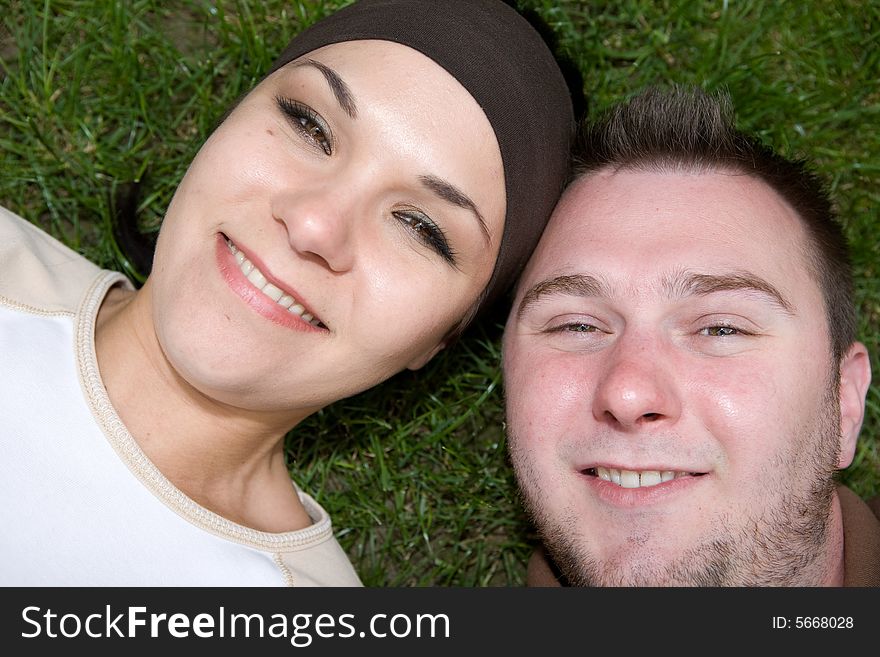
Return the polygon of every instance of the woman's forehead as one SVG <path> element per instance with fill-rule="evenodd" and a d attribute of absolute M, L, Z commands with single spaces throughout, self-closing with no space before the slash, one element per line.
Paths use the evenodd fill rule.
<path fill-rule="evenodd" d="M 472 198 L 484 213 L 503 219 L 505 208 L 504 170 L 497 139 L 488 118 L 471 94 L 448 72 L 427 56 L 405 45 L 383 40 L 359 40 L 332 44 L 309 52 L 279 69 L 273 76 L 281 93 L 305 92 L 307 97 L 297 99 L 308 104 L 310 94 L 323 95 L 338 123 L 339 132 L 353 141 L 372 148 L 374 162 L 397 160 L 419 179 L 444 179 Z"/>

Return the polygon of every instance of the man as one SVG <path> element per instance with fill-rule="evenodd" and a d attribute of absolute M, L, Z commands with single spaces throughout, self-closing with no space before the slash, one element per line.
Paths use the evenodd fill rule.
<path fill-rule="evenodd" d="M 649 90 L 616 109 L 584 133 L 575 174 L 520 281 L 503 340 L 510 454 L 525 503 L 547 548 L 532 555 L 528 579 L 530 585 L 653 586 L 880 585 L 880 521 L 853 492 L 835 484 L 834 473 L 851 463 L 863 418 L 870 373 L 868 352 L 856 339 L 847 244 L 818 181 L 799 163 L 788 161 L 734 129 L 728 102 L 697 90 L 677 89 Z"/>

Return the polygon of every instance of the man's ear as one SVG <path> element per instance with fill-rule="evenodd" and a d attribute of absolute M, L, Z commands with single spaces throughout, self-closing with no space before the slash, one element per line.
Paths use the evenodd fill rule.
<path fill-rule="evenodd" d="M 444 348 L 446 347 L 447 341 L 443 340 L 429 350 L 410 361 L 406 367 L 410 370 L 418 370 L 428 363 L 432 358 Z"/>
<path fill-rule="evenodd" d="M 839 392 L 841 449 L 838 467 L 842 469 L 850 465 L 854 456 L 858 436 L 864 417 L 867 391 L 871 381 L 871 369 L 869 356 L 866 347 L 861 343 L 855 342 L 840 362 L 840 387 Z"/>

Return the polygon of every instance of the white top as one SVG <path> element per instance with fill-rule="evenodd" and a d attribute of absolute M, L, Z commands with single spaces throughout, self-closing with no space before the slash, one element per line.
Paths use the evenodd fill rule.
<path fill-rule="evenodd" d="M 30 224 L 0 206 L 0 586 L 361 586 L 359 579 L 333 534 L 329 516 L 308 494 L 297 492 L 314 524 L 299 531 L 269 534 L 236 524 L 200 506 L 169 482 L 144 454 L 112 408 L 98 369 L 94 346 L 95 318 L 105 294 L 115 284 L 129 285 L 121 274 L 102 270 Z"/>

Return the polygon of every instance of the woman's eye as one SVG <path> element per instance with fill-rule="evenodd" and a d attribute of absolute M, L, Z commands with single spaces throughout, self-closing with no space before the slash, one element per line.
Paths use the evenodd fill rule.
<path fill-rule="evenodd" d="M 438 226 L 428 217 L 422 213 L 414 212 L 394 211 L 393 216 L 406 225 L 411 232 L 423 243 L 434 250 L 450 264 L 455 264 L 455 253 L 450 246 L 442 229 Z"/>
<path fill-rule="evenodd" d="M 332 140 L 329 128 L 320 116 L 309 107 L 286 97 L 276 96 L 276 102 L 279 108 L 288 119 L 293 127 L 307 140 L 319 148 L 327 155 L 332 154 Z"/>

